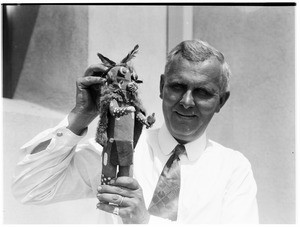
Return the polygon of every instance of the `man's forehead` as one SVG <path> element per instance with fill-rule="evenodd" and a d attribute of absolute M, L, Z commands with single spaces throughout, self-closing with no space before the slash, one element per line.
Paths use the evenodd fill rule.
<path fill-rule="evenodd" d="M 181 57 L 177 57 L 176 59 L 173 59 L 171 63 L 168 71 L 166 74 L 170 75 L 179 74 L 182 72 L 194 72 L 195 74 L 199 73 L 199 75 L 204 75 L 212 77 L 220 77 L 221 75 L 222 69 L 222 65 L 217 58 L 213 56 L 202 62 L 195 62 L 189 61 Z"/>

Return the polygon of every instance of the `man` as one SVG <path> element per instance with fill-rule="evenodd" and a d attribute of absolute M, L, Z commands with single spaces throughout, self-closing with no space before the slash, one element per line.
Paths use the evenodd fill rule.
<path fill-rule="evenodd" d="M 96 65 L 89 67 L 83 78 L 78 79 L 77 86 L 76 106 L 67 117 L 59 125 L 40 134 L 21 148 L 25 156 L 17 165 L 13 188 L 14 196 L 24 203 L 37 204 L 44 204 L 73 199 L 92 197 L 98 197 L 99 219 L 101 223 L 167 223 L 174 221 L 181 223 L 258 223 L 258 218 L 256 196 L 256 185 L 249 161 L 240 153 L 207 139 L 205 131 L 214 114 L 219 112 L 229 97 L 229 84 L 230 70 L 221 53 L 206 43 L 199 40 L 183 41 L 172 50 L 168 56 L 165 72 L 161 77 L 160 86 L 160 94 L 165 122 L 161 128 L 143 132 L 135 149 L 134 160 L 134 177 L 120 177 L 111 181 L 109 185 L 100 185 L 101 168 L 101 148 L 92 139 L 90 144 L 78 144 L 79 140 L 85 135 L 88 125 L 97 115 L 97 111 L 88 89 L 90 85 L 105 83 L 103 79 L 92 76 L 98 72 L 102 72 L 107 69 L 102 65 Z M 160 183 L 170 185 L 172 190 L 167 195 L 175 194 L 169 198 L 164 196 L 159 203 L 163 202 L 164 206 L 157 206 L 158 196 L 167 194 L 159 188 Z M 170 172 L 174 173 L 171 177 L 167 176 Z M 161 180 L 167 178 L 168 183 Z"/>

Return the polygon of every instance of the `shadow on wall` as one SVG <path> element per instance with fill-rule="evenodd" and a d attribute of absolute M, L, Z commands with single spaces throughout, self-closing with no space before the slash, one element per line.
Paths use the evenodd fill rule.
<path fill-rule="evenodd" d="M 36 5 L 28 6 L 11 6 L 5 5 L 2 6 L 3 20 L 3 54 L 4 58 L 3 67 L 3 97 L 8 98 L 13 98 L 14 94 L 24 63 L 29 44 L 31 37 L 33 31 L 40 6 Z"/>
<path fill-rule="evenodd" d="M 5 57 L 4 97 L 25 100 L 65 113 L 73 107 L 75 94 L 75 84 L 76 78 L 82 75 L 87 66 L 88 58 L 88 6 L 56 5 L 43 5 L 39 6 L 29 5 L 16 5 L 14 6 L 6 6 L 4 12 L 6 13 L 4 29 L 7 31 L 4 41 L 8 44 L 4 51 Z"/>

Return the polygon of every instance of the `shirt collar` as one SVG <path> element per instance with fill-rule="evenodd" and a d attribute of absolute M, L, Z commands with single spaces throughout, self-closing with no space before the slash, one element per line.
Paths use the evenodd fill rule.
<path fill-rule="evenodd" d="M 195 140 L 184 145 L 187 153 L 187 157 L 190 161 L 194 161 L 200 158 L 206 147 L 207 140 L 206 137 L 206 130 L 199 138 Z M 158 139 L 159 145 L 164 155 L 169 155 L 178 143 L 170 133 L 167 128 L 165 124 L 164 123 L 160 129 L 159 128 Z"/>

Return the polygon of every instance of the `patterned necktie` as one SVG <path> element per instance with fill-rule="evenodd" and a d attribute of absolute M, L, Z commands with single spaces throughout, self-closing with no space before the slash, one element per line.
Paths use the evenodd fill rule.
<path fill-rule="evenodd" d="M 164 167 L 160 176 L 150 204 L 148 210 L 150 214 L 175 221 L 177 220 L 178 202 L 180 187 L 180 174 L 179 155 L 184 153 L 185 149 L 184 145 L 178 144 L 173 151 L 173 153 L 169 159 Z"/>

